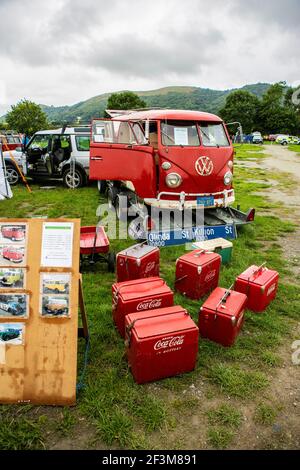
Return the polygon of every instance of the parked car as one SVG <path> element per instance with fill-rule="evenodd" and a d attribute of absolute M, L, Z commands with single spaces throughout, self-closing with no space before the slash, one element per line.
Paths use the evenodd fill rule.
<path fill-rule="evenodd" d="M 60 315 L 66 313 L 68 309 L 68 303 L 66 299 L 60 298 L 49 297 L 46 302 L 44 306 L 45 309 L 48 314 L 56 315 Z"/>
<path fill-rule="evenodd" d="M 275 141 L 277 143 L 284 145 L 288 145 L 289 135 L 279 134 L 281 135 L 278 135 Z"/>
<path fill-rule="evenodd" d="M 24 313 L 23 309 L 19 303 L 14 301 L 8 301 L 6 302 L 0 301 L 0 309 L 15 316 L 19 315 L 23 315 Z"/>
<path fill-rule="evenodd" d="M 4 330 L 0 331 L 0 340 L 3 341 L 7 341 L 15 339 L 19 337 L 20 335 L 20 331 L 16 329 L 12 328 L 7 328 Z"/>
<path fill-rule="evenodd" d="M 252 135 L 253 139 L 252 137 L 252 143 L 255 144 L 263 144 L 263 138 L 261 133 L 259 132 L 253 132 Z"/>
<path fill-rule="evenodd" d="M 275 142 L 277 138 L 279 135 L 280 134 L 271 134 L 268 136 L 268 140 L 272 142 Z"/>
<path fill-rule="evenodd" d="M 20 263 L 22 262 L 24 257 L 24 253 L 22 249 L 12 246 L 7 246 L 9 247 L 4 247 L 2 251 L 2 257 L 14 263 Z"/>
<path fill-rule="evenodd" d="M 10 271 L 5 273 L 5 275 L 1 277 L 0 281 L 3 286 L 7 286 L 8 287 L 13 286 L 18 283 L 21 279 L 21 274 L 17 272 L 13 271 Z"/>
<path fill-rule="evenodd" d="M 3 238 L 7 238 L 13 241 L 23 241 L 25 237 L 25 231 L 23 227 L 17 226 L 2 226 L 1 229 L 1 233 Z"/>
<path fill-rule="evenodd" d="M 45 290 L 57 293 L 65 293 L 66 291 L 66 284 L 62 282 L 46 282 L 44 286 Z"/>
<path fill-rule="evenodd" d="M 48 130 L 36 132 L 21 152 L 18 150 L 14 151 L 12 159 L 10 152 L 4 152 L 7 178 L 11 186 L 19 183 L 21 178 L 14 161 L 15 160 L 25 176 L 31 177 L 37 179 L 62 179 L 65 186 L 69 188 L 79 188 L 87 183 L 89 172 L 90 126 L 70 127 L 63 129 Z"/>
<path fill-rule="evenodd" d="M 294 136 L 288 136 L 288 138 L 287 139 L 283 138 L 281 142 L 280 141 L 281 145 L 291 145 L 289 144 L 299 145 L 300 143 L 300 139 L 298 137 Z"/>

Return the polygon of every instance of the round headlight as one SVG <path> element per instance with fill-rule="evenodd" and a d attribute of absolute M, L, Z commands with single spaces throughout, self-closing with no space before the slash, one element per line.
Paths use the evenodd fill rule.
<path fill-rule="evenodd" d="M 233 175 L 230 171 L 228 172 L 224 175 L 224 184 L 227 186 L 231 184 L 232 183 Z"/>
<path fill-rule="evenodd" d="M 166 176 L 166 180 L 165 180 L 168 187 L 173 188 L 177 188 L 182 182 L 182 178 L 179 174 L 175 173 L 170 173 Z"/>

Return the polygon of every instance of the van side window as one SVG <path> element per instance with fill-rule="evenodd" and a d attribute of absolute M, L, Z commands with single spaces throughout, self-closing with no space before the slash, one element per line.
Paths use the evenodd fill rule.
<path fill-rule="evenodd" d="M 147 144 L 144 134 L 142 129 L 138 123 L 129 122 L 125 121 L 109 120 L 94 120 L 92 128 L 93 135 L 92 133 L 93 142 L 98 143 L 123 144 L 132 145 L 136 144 L 139 145 L 143 145 Z"/>
<path fill-rule="evenodd" d="M 149 143 L 154 149 L 158 149 L 158 135 L 157 122 L 150 122 L 149 127 Z"/>

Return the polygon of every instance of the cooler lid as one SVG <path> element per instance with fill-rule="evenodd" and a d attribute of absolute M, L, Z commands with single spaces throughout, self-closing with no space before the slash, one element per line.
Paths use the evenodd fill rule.
<path fill-rule="evenodd" d="M 246 270 L 241 274 L 238 277 L 238 278 L 248 282 L 253 283 L 259 286 L 263 286 L 268 282 L 275 276 L 277 275 L 277 272 L 268 268 L 264 267 L 259 271 L 258 270 L 258 266 L 254 265 L 252 265 Z"/>
<path fill-rule="evenodd" d="M 154 296 L 170 292 L 170 288 L 166 284 L 164 280 L 158 277 L 152 277 L 138 280 L 141 282 L 134 281 L 126 283 L 126 282 L 116 288 L 119 292 L 120 297 L 125 301 L 130 301 L 142 296 Z"/>
<path fill-rule="evenodd" d="M 216 238 L 216 239 L 200 241 L 201 242 L 194 242 L 191 246 L 195 249 L 202 249 L 214 251 L 215 249 L 220 247 L 221 249 L 228 248 L 232 248 L 233 244 L 230 241 L 223 238 Z"/>
<path fill-rule="evenodd" d="M 230 316 L 235 316 L 241 310 L 247 299 L 247 295 L 234 291 L 230 290 L 230 295 L 226 298 L 226 302 L 219 304 L 220 301 L 226 292 L 226 289 L 219 287 L 217 287 L 211 294 L 205 302 L 202 307 L 203 308 L 210 310 L 213 312 L 218 312 Z"/>
<path fill-rule="evenodd" d="M 122 255 L 124 256 L 136 258 L 140 258 L 154 251 L 157 251 L 157 248 L 146 244 L 137 244 L 135 245 L 130 247 L 118 253 L 118 255 Z"/>
<path fill-rule="evenodd" d="M 140 339 L 150 338 L 157 336 L 166 335 L 174 333 L 179 334 L 184 331 L 196 328 L 195 323 L 182 307 L 177 306 L 160 309 L 148 310 L 146 316 L 142 317 L 140 312 L 136 314 L 129 314 L 130 322 L 136 320 L 133 328 Z"/>
<path fill-rule="evenodd" d="M 184 261 L 189 263 L 193 265 L 200 265 L 202 266 L 206 264 L 211 262 L 213 260 L 220 257 L 221 256 L 216 253 L 212 252 L 205 252 L 201 249 L 198 249 L 181 256 L 179 259 L 180 261 Z"/>

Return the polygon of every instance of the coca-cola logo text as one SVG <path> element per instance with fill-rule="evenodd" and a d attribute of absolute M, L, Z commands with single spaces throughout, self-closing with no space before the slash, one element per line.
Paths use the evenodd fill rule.
<path fill-rule="evenodd" d="M 149 273 L 150 272 L 155 269 L 156 264 L 153 260 L 153 262 L 150 262 L 146 265 L 145 270 L 145 274 Z"/>
<path fill-rule="evenodd" d="M 214 278 L 216 274 L 216 270 L 213 270 L 209 272 L 206 276 L 204 280 L 205 282 L 209 282 L 210 281 Z"/>
<path fill-rule="evenodd" d="M 185 336 L 183 335 L 179 336 L 174 336 L 163 338 L 156 342 L 154 346 L 154 350 L 158 350 L 170 348 L 179 346 L 183 344 Z"/>
<path fill-rule="evenodd" d="M 137 306 L 137 311 L 159 308 L 160 307 L 162 303 L 162 299 L 150 299 L 140 302 Z"/>

